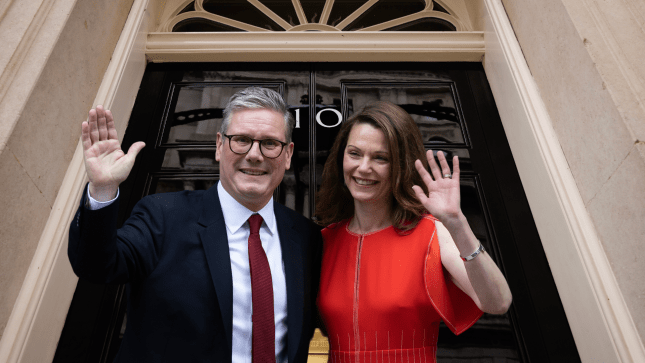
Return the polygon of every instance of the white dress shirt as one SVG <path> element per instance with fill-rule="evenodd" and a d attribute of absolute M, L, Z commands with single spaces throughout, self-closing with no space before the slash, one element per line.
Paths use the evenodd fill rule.
<path fill-rule="evenodd" d="M 248 238 L 250 234 L 248 219 L 254 213 L 235 200 L 218 181 L 217 188 L 225 222 L 230 254 L 233 283 L 233 320 L 232 343 L 232 362 L 252 363 L 252 303 L 250 269 L 248 251 Z M 263 219 L 260 229 L 260 237 L 270 265 L 274 296 L 275 344 L 276 363 L 287 363 L 287 306 L 286 283 L 280 243 L 273 205 L 273 198 L 258 212 Z M 90 196 L 88 188 L 88 196 L 91 210 L 103 208 L 112 203 L 116 198 L 107 202 L 99 202 Z"/>

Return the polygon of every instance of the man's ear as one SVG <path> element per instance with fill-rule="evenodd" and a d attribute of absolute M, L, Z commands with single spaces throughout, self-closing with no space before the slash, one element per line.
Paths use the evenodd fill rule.
<path fill-rule="evenodd" d="M 220 132 L 217 133 L 216 144 L 216 153 L 215 157 L 217 162 L 219 162 L 220 161 L 222 149 L 221 148 L 223 145 L 223 137 Z"/>
<path fill-rule="evenodd" d="M 288 170 L 290 169 L 291 158 L 293 154 L 294 147 L 294 143 L 292 141 L 291 143 L 286 146 L 285 145 L 286 158 L 285 165 L 285 169 Z"/>

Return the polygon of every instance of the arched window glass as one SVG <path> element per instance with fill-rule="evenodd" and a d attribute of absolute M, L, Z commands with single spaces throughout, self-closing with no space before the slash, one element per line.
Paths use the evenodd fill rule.
<path fill-rule="evenodd" d="M 450 14 L 447 10 L 437 3 L 435 1 L 434 5 L 433 10 L 436 11 L 442 12 L 448 14 Z"/>
<path fill-rule="evenodd" d="M 386 22 L 392 20 L 417 13 L 425 9 L 425 1 L 421 0 L 381 0 L 367 10 L 362 15 L 343 30 L 350 31 L 358 30 Z"/>
<path fill-rule="evenodd" d="M 178 15 L 181 14 L 191 11 L 195 11 L 195 5 L 194 1 L 189 4 L 183 9 L 178 13 Z"/>
<path fill-rule="evenodd" d="M 244 23 L 254 25 L 261 28 L 273 31 L 283 31 L 284 29 L 279 26 L 264 13 L 250 2 L 237 0 L 203 0 L 203 9 L 207 12 Z"/>
<path fill-rule="evenodd" d="M 236 32 L 295 31 L 463 31 L 470 30 L 445 6 L 446 0 L 196 0 L 189 3 L 184 2 L 160 27 L 160 32 Z"/>
<path fill-rule="evenodd" d="M 205 19 L 197 18 L 191 18 L 182 21 L 176 24 L 173 28 L 172 32 L 238 32 L 242 31 L 242 30 L 223 24 L 213 21 Z"/>
<path fill-rule="evenodd" d="M 298 16 L 292 2 L 291 1 L 275 0 L 260 0 L 261 5 L 262 4 L 279 16 L 292 26 L 296 26 L 300 24 L 298 18 Z"/>
<path fill-rule="evenodd" d="M 414 21 L 390 28 L 389 28 L 384 31 L 450 31 L 456 31 L 455 27 L 450 23 L 444 20 L 436 18 L 423 18 Z"/>
<path fill-rule="evenodd" d="M 321 20 L 321 16 L 325 5 L 326 0 L 300 0 L 300 3 L 305 14 L 306 18 L 309 23 L 317 23 Z"/>
<path fill-rule="evenodd" d="M 352 14 L 362 6 L 369 2 L 366 0 L 362 0 L 355 1 L 349 0 L 347 1 L 341 1 L 335 2 L 330 14 L 328 24 L 332 26 L 335 26 Z"/>

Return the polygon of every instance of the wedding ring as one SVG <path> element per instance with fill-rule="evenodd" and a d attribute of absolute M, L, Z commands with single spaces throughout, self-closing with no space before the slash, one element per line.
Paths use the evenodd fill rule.
<path fill-rule="evenodd" d="M 447 173 L 443 175 L 443 178 L 452 178 L 452 175 L 449 173 Z"/>

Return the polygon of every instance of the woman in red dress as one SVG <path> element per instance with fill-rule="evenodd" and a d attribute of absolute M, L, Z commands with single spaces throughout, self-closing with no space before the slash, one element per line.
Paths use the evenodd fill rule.
<path fill-rule="evenodd" d="M 330 344 L 329 362 L 436 362 L 436 349 L 439 324 L 442 320 L 456 334 L 460 334 L 476 322 L 483 313 L 502 314 L 507 311 L 512 299 L 506 280 L 473 233 L 460 208 L 459 161 L 454 157 L 452 174 L 442 151 L 437 152 L 438 165 L 431 150 L 425 155 L 420 133 L 414 121 L 402 108 L 387 102 L 378 102 L 367 107 L 344 123 L 336 139 L 324 168 L 322 187 L 317 198 L 319 202 L 316 213 L 321 223 L 328 225 L 323 231 L 324 247 L 318 304 Z"/>

